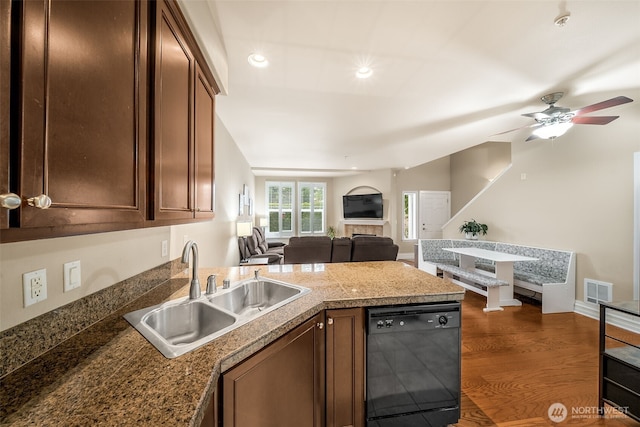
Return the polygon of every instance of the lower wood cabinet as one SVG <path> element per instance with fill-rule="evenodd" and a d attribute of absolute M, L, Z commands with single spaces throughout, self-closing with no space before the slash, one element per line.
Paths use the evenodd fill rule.
<path fill-rule="evenodd" d="M 364 406 L 365 396 L 364 381 L 365 377 L 364 308 L 354 308 L 352 309 L 326 310 L 326 423 L 326 427 L 359 427 L 364 426 L 365 418 L 365 411 Z"/>
<path fill-rule="evenodd" d="M 224 373 L 222 379 L 222 425 L 226 427 L 323 427 L 324 420 L 324 312 L 315 316 L 240 364 Z"/>
<path fill-rule="evenodd" d="M 220 413 L 215 414 L 218 419 L 213 423 L 226 427 L 329 427 L 364 426 L 365 337 L 363 308 L 331 310 L 318 314 L 262 350 L 223 374 L 216 394 L 220 397 Z"/>

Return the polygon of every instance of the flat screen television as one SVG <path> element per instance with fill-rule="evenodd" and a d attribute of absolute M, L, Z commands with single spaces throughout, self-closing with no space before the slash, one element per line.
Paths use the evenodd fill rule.
<path fill-rule="evenodd" d="M 350 195 L 343 195 L 343 213 L 345 219 L 360 219 L 364 218 L 371 219 L 383 219 L 383 201 L 381 193 L 376 193 L 374 194 Z"/>

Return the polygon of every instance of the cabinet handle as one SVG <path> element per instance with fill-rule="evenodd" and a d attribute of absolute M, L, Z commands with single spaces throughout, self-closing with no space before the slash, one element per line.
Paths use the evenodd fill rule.
<path fill-rule="evenodd" d="M 20 207 L 22 203 L 22 199 L 17 194 L 13 193 L 7 193 L 3 194 L 0 194 L 0 207 L 5 208 L 11 210 Z"/>
<path fill-rule="evenodd" d="M 39 209 L 46 209 L 50 207 L 52 203 L 52 201 L 47 195 L 43 194 L 40 194 L 42 195 L 32 197 L 27 199 L 27 202 L 29 206 L 35 207 Z"/>
<path fill-rule="evenodd" d="M 333 325 L 334 321 L 333 318 L 328 318 L 327 320 L 327 324 L 329 325 Z"/>
<path fill-rule="evenodd" d="M 324 323 L 320 322 L 318 324 L 317 322 L 317 326 L 319 329 L 323 329 L 324 327 Z"/>

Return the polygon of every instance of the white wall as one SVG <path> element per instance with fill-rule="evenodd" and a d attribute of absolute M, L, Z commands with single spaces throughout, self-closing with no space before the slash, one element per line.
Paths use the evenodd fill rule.
<path fill-rule="evenodd" d="M 487 142 L 451 155 L 451 167 L 450 171 L 451 179 L 451 209 L 452 215 L 460 210 L 506 168 L 511 164 L 511 144 L 507 142 Z"/>
<path fill-rule="evenodd" d="M 102 289 L 180 256 L 182 251 L 184 236 L 196 241 L 199 247 L 200 267 L 229 266 L 238 264 L 239 256 L 234 224 L 238 214 L 238 195 L 242 190 L 242 185 L 247 184 L 253 194 L 254 178 L 249 166 L 221 121 L 216 117 L 215 130 L 216 216 L 212 221 L 168 227 L 161 227 L 13 243 L 0 244 L 0 330 L 4 330 L 37 316 Z M 47 268 L 47 300 L 23 309 L 22 282 L 22 273 Z M 63 263 L 80 259 L 82 266 L 82 286 L 67 293 L 63 292 Z M 170 249 L 168 257 L 161 257 L 161 244 L 162 240 L 168 240 Z"/>
<path fill-rule="evenodd" d="M 455 217 L 444 229 L 444 238 L 459 238 L 458 227 L 465 219 L 474 218 L 489 225 L 488 240 L 501 241 L 534 246 L 571 250 L 577 252 L 577 276 L 576 299 L 583 300 L 583 278 L 590 278 L 614 283 L 614 299 L 631 299 L 633 286 L 633 153 L 640 150 L 640 90 L 624 93 L 637 101 L 618 110 L 621 118 L 605 126 L 582 125 L 574 126 L 568 133 L 554 141 L 523 142 L 526 135 L 515 135 L 512 144 L 512 167 L 497 181 Z M 621 93 L 596 95 L 579 103 L 584 106 Z M 526 180 L 521 179 L 521 174 L 526 174 Z"/>

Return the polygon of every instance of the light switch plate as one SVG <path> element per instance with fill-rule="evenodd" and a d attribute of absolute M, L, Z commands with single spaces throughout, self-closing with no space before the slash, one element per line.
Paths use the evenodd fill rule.
<path fill-rule="evenodd" d="M 24 308 L 41 301 L 46 300 L 47 296 L 47 289 L 46 268 L 34 271 L 23 274 L 23 286 Z"/>
<path fill-rule="evenodd" d="M 79 260 L 65 263 L 63 268 L 64 276 L 64 292 L 67 292 L 81 286 L 81 262 Z"/>

